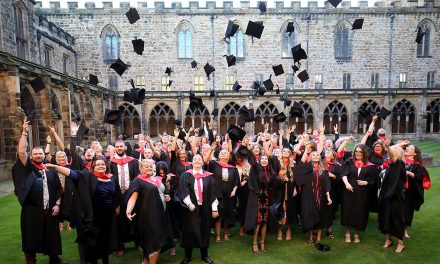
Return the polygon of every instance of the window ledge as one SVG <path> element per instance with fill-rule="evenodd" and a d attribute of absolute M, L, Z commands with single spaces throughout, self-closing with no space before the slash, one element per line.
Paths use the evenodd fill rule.
<path fill-rule="evenodd" d="M 430 58 L 434 57 L 429 55 L 427 56 L 417 56 L 417 58 Z"/>
<path fill-rule="evenodd" d="M 193 60 L 193 58 L 192 57 L 186 58 L 188 57 L 179 57 L 176 59 L 183 60 Z"/>
<path fill-rule="evenodd" d="M 351 62 L 352 60 L 352 58 L 350 57 L 337 57 L 334 59 L 338 62 Z"/>

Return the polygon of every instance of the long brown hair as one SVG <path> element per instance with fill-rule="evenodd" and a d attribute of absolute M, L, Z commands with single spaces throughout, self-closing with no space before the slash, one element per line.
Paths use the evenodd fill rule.
<path fill-rule="evenodd" d="M 356 160 L 355 155 L 356 149 L 359 148 L 361 149 L 363 155 L 362 158 L 362 162 L 364 163 L 368 163 L 369 159 L 368 161 L 368 155 L 369 157 L 366 145 L 362 144 L 356 144 L 354 148 L 352 156 L 354 162 Z"/>
<path fill-rule="evenodd" d="M 414 157 L 414 162 L 417 162 L 421 164 L 419 165 L 423 165 L 423 163 L 422 154 L 420 148 L 416 146 L 414 146 L 416 155 Z"/>

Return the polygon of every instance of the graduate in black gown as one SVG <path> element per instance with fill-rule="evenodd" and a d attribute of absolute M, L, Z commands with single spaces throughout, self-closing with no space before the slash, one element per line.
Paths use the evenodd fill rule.
<path fill-rule="evenodd" d="M 404 248 L 403 238 L 405 227 L 405 203 L 404 188 L 406 180 L 406 170 L 404 161 L 400 160 L 403 158 L 403 150 L 398 146 L 394 146 L 398 148 L 389 147 L 389 139 L 386 143 L 391 163 L 386 170 L 379 194 L 378 215 L 379 228 L 382 233 L 386 235 L 386 239 L 383 248 L 389 248 L 393 243 L 391 236 L 398 238 L 398 244 L 395 250 L 396 253 L 400 253 Z"/>
<path fill-rule="evenodd" d="M 237 211 L 237 218 L 240 223 L 240 229 L 239 233 L 241 237 L 244 235 L 245 228 L 244 228 L 246 217 L 246 210 L 248 203 L 249 192 L 248 183 L 250 175 L 254 171 L 252 166 L 248 160 L 250 153 L 245 145 L 240 145 L 235 151 L 234 156 L 236 167 L 238 171 L 239 176 L 240 184 L 237 190 L 237 198 L 238 202 Z"/>
<path fill-rule="evenodd" d="M 170 200 L 170 196 L 165 193 L 165 187 L 162 182 L 162 177 L 156 176 L 154 160 L 143 160 L 141 163 L 141 173 L 132 182 L 128 193 L 129 199 L 126 208 L 126 216 L 130 221 L 137 220 L 136 231 L 140 240 L 140 244 L 143 250 L 143 264 L 155 264 L 159 257 L 160 252 L 168 248 L 173 246 L 171 232 L 168 220 L 166 214 L 166 202 Z"/>
<path fill-rule="evenodd" d="M 110 171 L 118 185 L 120 189 L 122 196 L 122 200 L 124 201 L 129 200 L 126 193 L 130 186 L 130 182 L 140 173 L 138 160 L 126 154 L 127 148 L 123 140 L 117 140 L 115 143 L 115 154 L 110 159 Z M 133 231 L 133 224 L 126 218 L 125 214 L 119 214 L 117 217 L 118 239 L 118 249 L 116 253 L 119 256 L 123 256 L 125 247 L 124 244 L 134 240 L 137 247 L 138 245 L 136 235 Z M 124 203 L 121 208 L 121 212 L 125 212 Z"/>
<path fill-rule="evenodd" d="M 185 256 L 181 263 L 184 264 L 189 263 L 192 259 L 192 252 L 193 248 L 200 248 L 202 261 L 210 264 L 215 263 L 208 257 L 208 251 L 211 226 L 211 218 L 218 218 L 218 198 L 220 195 L 219 188 L 214 178 L 211 173 L 203 170 L 204 161 L 200 153 L 193 156 L 193 169 L 187 171 L 181 175 L 178 190 L 178 195 L 182 202 L 182 206 L 184 206 L 182 222 L 183 222 L 181 245 L 185 250 Z"/>
<path fill-rule="evenodd" d="M 120 210 L 121 194 L 120 189 L 115 178 L 110 173 L 110 168 L 104 156 L 99 156 L 94 159 L 91 166 L 91 171 L 85 170 L 77 171 L 56 165 L 51 164 L 47 164 L 47 166 L 66 176 L 70 176 L 78 189 L 79 197 L 79 204 L 78 209 L 81 210 L 77 213 L 81 218 L 77 225 L 77 240 L 81 256 L 92 264 L 96 264 L 100 258 L 103 264 L 109 263 L 109 255 L 116 250 L 118 242 L 117 233 L 117 221 L 116 217 Z"/>
<path fill-rule="evenodd" d="M 222 224 L 224 228 L 224 239 L 225 241 L 229 240 L 229 229 L 233 226 L 235 222 L 236 192 L 239 185 L 239 178 L 238 171 L 235 166 L 228 164 L 230 153 L 226 150 L 221 150 L 219 153 L 219 161 L 210 160 L 208 164 L 208 171 L 211 172 L 221 190 L 221 197 L 219 207 L 219 218 L 215 220 L 216 242 L 220 242 L 220 230 Z"/>
<path fill-rule="evenodd" d="M 18 158 L 12 169 L 12 176 L 14 184 L 14 191 L 21 206 L 20 227 L 21 227 L 22 249 L 27 263 L 31 264 L 36 262 L 36 253 L 42 253 L 49 256 L 49 264 L 55 264 L 62 263 L 59 256 L 62 252 L 61 240 L 59 226 L 59 221 L 61 186 L 58 176 L 55 171 L 48 171 L 43 163 L 44 157 L 44 150 L 40 147 L 36 147 L 32 149 L 30 153 L 27 153 L 28 144 L 27 139 L 29 127 L 29 122 L 25 118 L 22 128 L 22 132 L 17 149 L 18 153 Z"/>
<path fill-rule="evenodd" d="M 319 152 L 313 151 L 310 158 L 312 162 L 306 162 L 307 156 L 302 156 L 302 163 L 297 164 L 294 168 L 295 180 L 296 184 L 301 187 L 301 227 L 304 232 L 309 232 L 309 239 L 307 243 L 311 244 L 315 243 L 315 247 L 320 251 L 326 251 L 330 250 L 330 246 L 321 243 L 321 232 L 322 228 L 327 228 L 330 224 L 330 206 L 332 202 L 330 195 L 330 189 L 331 187 L 328 173 L 321 162 L 321 156 Z M 314 232 L 316 235 L 316 241 L 314 241 Z"/>
<path fill-rule="evenodd" d="M 341 225 L 346 226 L 345 241 L 347 242 L 351 242 L 350 228 L 354 228 L 354 243 L 360 243 L 359 231 L 364 231 L 368 222 L 369 210 L 369 191 L 368 186 L 372 186 L 375 181 L 375 176 L 377 173 L 377 167 L 368 161 L 368 156 L 367 147 L 362 144 L 357 144 L 354 149 L 353 153 L 353 157 L 345 162 L 342 168 L 342 179 L 346 189 L 343 192 L 343 196 L 341 214 Z"/>

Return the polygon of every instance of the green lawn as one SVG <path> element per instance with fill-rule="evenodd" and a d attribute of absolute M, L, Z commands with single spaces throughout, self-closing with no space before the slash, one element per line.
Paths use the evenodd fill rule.
<path fill-rule="evenodd" d="M 440 210 L 439 205 L 440 199 L 440 168 L 430 168 L 430 172 L 433 187 L 425 193 L 425 202 L 420 212 L 416 212 L 414 219 L 413 226 L 410 230 L 411 239 L 405 241 L 406 249 L 400 254 L 393 253 L 393 249 L 385 249 L 381 247 L 384 241 L 383 235 L 379 233 L 376 214 L 370 214 L 370 220 L 366 232 L 361 235 L 362 244 L 345 244 L 344 239 L 344 230 L 339 224 L 339 219 L 336 220 L 334 229 L 336 238 L 334 240 L 324 239 L 323 243 L 327 243 L 332 247 L 330 252 L 319 252 L 313 247 L 306 244 L 307 236 L 295 228 L 292 241 L 277 241 L 273 235 L 269 235 L 266 242 L 267 252 L 256 254 L 251 252 L 251 236 L 238 237 L 237 228 L 233 229 L 233 236 L 230 241 L 217 244 L 213 240 L 209 251 L 212 259 L 217 263 L 366 263 L 440 263 L 440 255 L 437 250 L 440 243 L 437 237 L 440 233 Z M 21 242 L 19 224 L 20 207 L 14 195 L 10 195 L 0 199 L 0 263 L 25 263 L 21 250 Z M 67 233 L 62 233 L 63 247 L 63 258 L 73 263 L 79 263 L 77 248 L 74 242 L 75 232 Z M 128 253 L 123 257 L 110 256 L 110 263 L 134 263 L 139 264 L 141 260 L 141 253 L 133 250 L 129 244 Z M 440 142 L 431 141 L 415 143 L 425 152 L 433 154 L 434 160 L 440 160 Z M 171 257 L 167 252 L 159 258 L 159 263 L 179 263 L 183 256 L 183 250 L 178 248 L 176 257 Z M 191 263 L 202 263 L 199 259 L 199 251 L 195 250 L 193 255 L 194 261 Z M 48 263 L 48 258 L 43 256 L 38 257 L 40 263 Z"/>

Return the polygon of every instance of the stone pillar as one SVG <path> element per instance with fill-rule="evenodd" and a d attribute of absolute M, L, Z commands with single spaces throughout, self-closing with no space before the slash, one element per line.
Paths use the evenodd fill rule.
<path fill-rule="evenodd" d="M 427 100 L 427 96 L 426 91 L 423 91 L 423 94 L 419 96 L 420 103 L 419 106 L 421 107 L 417 107 L 415 116 L 416 126 L 415 130 L 416 134 L 416 139 L 419 140 L 423 139 L 426 129 L 426 120 L 427 114 L 426 116 Z M 433 126 L 431 124 L 431 130 Z"/>

